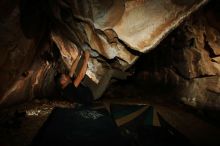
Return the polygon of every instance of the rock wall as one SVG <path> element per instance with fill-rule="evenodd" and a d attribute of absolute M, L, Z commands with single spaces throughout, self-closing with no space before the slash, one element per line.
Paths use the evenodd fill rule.
<path fill-rule="evenodd" d="M 1 73 L 0 80 L 1 84 L 0 91 L 0 106 L 9 104 L 38 97 L 50 96 L 54 88 L 53 78 L 57 71 L 63 68 L 70 68 L 71 64 L 75 59 L 78 50 L 83 49 L 87 46 L 91 52 L 92 57 L 89 63 L 89 67 L 87 74 L 94 82 L 98 83 L 101 78 L 105 75 L 105 66 L 124 71 L 130 67 L 138 58 L 141 53 L 145 53 L 152 49 L 160 43 L 162 39 L 166 37 L 170 31 L 179 26 L 181 22 L 199 8 L 208 2 L 208 0 L 184 0 L 180 2 L 176 0 L 78 0 L 22 0 L 10 1 L 2 0 L 0 3 L 1 8 L 0 23 L 1 38 L 0 49 L 1 54 L 0 65 Z M 194 71 L 195 69 L 191 68 L 195 74 L 187 74 L 187 77 L 193 78 L 198 74 L 215 74 L 215 66 L 205 70 Z M 61 56 L 55 51 L 54 42 L 58 48 Z M 216 46 L 215 42 L 210 42 L 210 46 Z M 204 61 L 198 64 L 208 66 Z M 193 53 L 190 49 L 187 53 L 191 54 Z M 212 59 L 219 60 L 217 57 Z"/>
<path fill-rule="evenodd" d="M 138 80 L 143 82 L 153 84 L 155 83 L 170 87 L 171 92 L 173 92 L 177 98 L 183 101 L 184 103 L 194 107 L 200 108 L 211 109 L 220 109 L 220 64 L 219 60 L 220 54 L 219 55 L 220 47 L 220 35 L 219 30 L 220 17 L 219 12 L 217 12 L 219 8 L 215 0 L 206 6 L 203 10 L 198 12 L 188 19 L 165 39 L 156 49 L 150 52 L 143 57 L 139 62 L 139 67 L 141 71 L 137 74 Z M 145 66 L 141 65 L 141 62 L 146 62 Z"/>
<path fill-rule="evenodd" d="M 0 107 L 6 106 L 10 105 L 14 103 L 18 103 L 30 100 L 36 97 L 44 97 L 53 96 L 54 90 L 54 81 L 53 77 L 56 72 L 59 65 L 61 61 L 54 59 L 59 57 L 53 57 L 56 51 L 51 49 L 49 44 L 48 37 L 45 32 L 45 27 L 39 26 L 43 29 L 36 30 L 29 26 L 32 31 L 28 31 L 29 34 L 35 34 L 35 36 L 29 36 L 23 28 L 28 29 L 23 23 L 22 25 L 21 1 L 10 1 L 4 0 L 0 2 L 1 8 L 2 6 L 0 17 L 0 54 Z M 31 21 L 35 27 L 38 21 Z M 30 16 L 35 20 L 34 14 Z"/>

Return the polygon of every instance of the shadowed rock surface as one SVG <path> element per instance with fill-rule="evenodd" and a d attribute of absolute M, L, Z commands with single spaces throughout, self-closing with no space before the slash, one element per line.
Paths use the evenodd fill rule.
<path fill-rule="evenodd" d="M 54 85 L 53 80 L 54 75 L 65 68 L 69 69 L 77 54 L 77 50 L 84 49 L 86 45 L 93 57 L 90 60 L 87 75 L 97 84 L 106 72 L 106 66 L 118 69 L 124 71 L 129 68 L 138 58 L 141 52 L 147 52 L 157 46 L 168 33 L 181 24 L 182 21 L 188 17 L 186 28 L 188 30 L 187 35 L 198 36 L 196 43 L 195 47 L 189 47 L 176 55 L 180 55 L 186 61 L 180 61 L 175 65 L 183 77 L 191 79 L 205 75 L 219 75 L 218 54 L 218 29 L 215 28 L 218 15 L 215 11 L 209 8 L 201 14 L 197 25 L 193 24 L 190 14 L 195 11 L 208 2 L 207 0 L 195 0 L 191 1 L 185 0 L 181 2 L 173 0 L 166 1 L 146 0 L 135 1 L 133 0 L 110 0 L 106 1 L 98 0 L 91 0 L 69 1 L 71 0 L 55 1 L 50 0 L 46 1 L 23 0 L 11 2 L 2 0 L 1 5 L 3 8 L 0 18 L 1 43 L 1 81 L 0 96 L 0 101 L 1 105 L 5 105 L 32 99 L 35 97 L 42 97 L 53 96 Z M 205 43 L 206 41 L 212 51 L 216 56 L 209 60 L 206 52 L 199 52 L 195 48 L 202 50 Z M 213 23 L 208 24 L 203 22 L 210 18 Z M 190 63 L 195 60 L 197 63 L 194 68 Z M 205 40 L 199 36 L 206 34 Z M 207 17 L 203 18 L 203 14 Z M 190 74 L 187 69 L 190 69 Z"/>
<path fill-rule="evenodd" d="M 90 58 L 86 74 L 92 83 L 98 84 L 103 77 L 107 75 L 109 70 L 115 70 L 130 74 L 125 81 L 110 80 L 108 89 L 98 104 L 109 109 L 109 103 L 136 104 L 147 104 L 157 107 L 163 114 L 164 118 L 169 119 L 174 127 L 178 129 L 196 145 L 219 145 L 220 75 L 220 0 L 14 0 L 0 0 L 0 7 L 0 96 L 0 145 L 29 145 L 31 141 L 54 107 L 74 108 L 75 104 L 65 101 L 57 101 L 60 97 L 53 78 L 57 73 L 69 70 L 80 50 L 90 50 Z"/>

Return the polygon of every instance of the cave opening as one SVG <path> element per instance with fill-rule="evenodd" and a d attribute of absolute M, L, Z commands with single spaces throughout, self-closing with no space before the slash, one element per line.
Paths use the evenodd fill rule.
<path fill-rule="evenodd" d="M 5 146 L 22 145 L 85 145 L 89 144 L 98 145 L 129 145 L 133 146 L 152 145 L 219 145 L 220 125 L 220 25 L 219 0 L 213 0 L 128 0 L 22 0 L 14 1 L 2 0 L 0 4 L 1 8 L 0 13 L 0 79 L 1 83 L 0 92 L 0 145 Z M 76 98 L 70 100 L 63 97 L 66 93 L 58 78 L 58 85 L 55 79 L 61 73 L 69 74 L 68 84 L 74 85 L 74 95 L 87 98 L 76 102 Z M 72 96 L 72 85 L 71 90 L 66 91 Z M 90 55 L 87 59 L 85 51 Z M 82 84 L 82 91 L 78 91 Z M 92 100 L 86 97 L 91 96 Z"/>

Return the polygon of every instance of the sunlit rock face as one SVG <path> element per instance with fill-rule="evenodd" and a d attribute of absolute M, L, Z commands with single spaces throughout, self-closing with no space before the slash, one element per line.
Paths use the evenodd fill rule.
<path fill-rule="evenodd" d="M 178 26 L 186 18 L 193 12 L 205 4 L 208 0 L 185 0 L 181 1 L 175 0 L 82 0 L 30 0 L 10 1 L 2 0 L 0 4 L 2 8 L 0 18 L 1 55 L 0 64 L 1 68 L 0 77 L 1 86 L 0 91 L 0 105 L 13 103 L 24 100 L 40 97 L 50 96 L 54 88 L 53 78 L 57 71 L 63 68 L 69 69 L 77 54 L 77 50 L 84 49 L 85 44 L 90 50 L 92 58 L 90 60 L 87 74 L 96 84 L 105 74 L 105 66 L 112 67 L 124 71 L 130 67 L 138 59 L 140 52 L 145 53 L 154 48 L 167 36 L 169 32 Z M 181 68 L 178 64 L 178 60 L 176 67 L 182 75 L 189 79 L 193 79 L 199 75 L 218 75 L 218 55 L 207 62 L 207 52 L 202 53 L 197 50 L 199 55 L 204 60 L 196 62 L 199 67 L 198 71 L 195 67 L 189 65 L 198 58 L 194 55 L 196 49 L 190 49 L 183 53 L 181 57 L 185 58 L 183 64 L 187 67 Z M 219 54 L 217 37 L 213 36 L 217 31 L 211 27 L 207 34 L 206 39 L 210 39 L 209 44 L 215 54 Z M 191 30 L 190 35 L 201 35 L 201 32 Z M 61 55 L 60 57 L 54 50 L 55 43 L 58 48 Z M 197 47 L 200 49 L 203 44 L 198 40 Z M 196 25 L 191 29 L 200 29 Z M 191 73 L 187 72 L 189 68 Z"/>

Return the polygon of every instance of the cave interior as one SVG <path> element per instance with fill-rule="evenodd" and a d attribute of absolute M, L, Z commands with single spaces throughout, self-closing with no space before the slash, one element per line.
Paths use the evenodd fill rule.
<path fill-rule="evenodd" d="M 80 145 L 129 145 L 133 146 L 174 145 L 190 145 L 194 146 L 207 145 L 220 146 L 220 140 L 220 16 L 220 1 L 214 0 L 91 0 L 0 0 L 0 83 L 0 146 Z M 95 95 L 89 105 L 64 98 L 60 88 L 55 81 L 57 74 L 70 72 L 80 52 L 89 52 L 89 58 L 86 65 L 85 76 L 80 84 L 91 90 L 91 94 Z M 76 79 L 84 65 L 85 55 L 80 58 L 75 71 Z M 87 93 L 87 89 L 82 91 Z"/>

